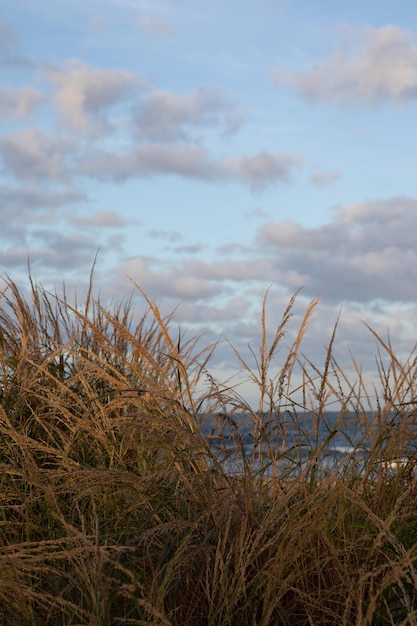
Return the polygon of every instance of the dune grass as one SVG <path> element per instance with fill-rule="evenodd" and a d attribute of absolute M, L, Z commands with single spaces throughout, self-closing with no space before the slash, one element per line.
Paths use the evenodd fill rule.
<path fill-rule="evenodd" d="M 204 346 L 201 336 L 187 341 L 137 286 L 147 306 L 147 313 L 136 323 L 130 301 L 104 308 L 90 289 L 82 306 L 63 295 L 51 294 L 31 281 L 29 296 L 8 280 L 0 301 L 0 623 L 5 626 L 100 626 L 142 624 L 174 626 L 384 625 L 417 623 L 417 486 L 415 467 L 416 370 L 414 350 L 403 363 L 379 336 L 378 385 L 367 390 L 358 364 L 354 364 L 354 379 L 349 379 L 333 358 L 334 331 L 324 364 L 314 364 L 301 354 L 302 341 L 318 302 L 312 300 L 289 349 L 284 341 L 296 296 L 290 302 L 270 339 L 267 332 L 267 295 L 261 313 L 262 340 L 250 364 L 235 350 L 236 364 L 259 389 L 259 405 L 250 406 L 236 389 L 213 379 L 209 361 L 216 346 Z M 336 435 L 344 434 L 353 452 L 329 466 L 326 449 Z M 336 424 L 329 425 L 326 447 L 318 435 L 327 424 L 328 408 L 340 407 Z M 407 458 L 393 472 L 390 462 Z M 377 399 L 372 407 L 368 400 L 371 393 Z"/>

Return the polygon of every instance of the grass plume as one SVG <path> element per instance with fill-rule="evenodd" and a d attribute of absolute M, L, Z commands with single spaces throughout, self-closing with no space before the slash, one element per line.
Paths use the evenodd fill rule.
<path fill-rule="evenodd" d="M 0 300 L 0 624 L 38 626 L 157 624 L 163 626 L 293 626 L 321 625 L 364 626 L 412 625 L 417 623 L 417 480 L 415 476 L 416 360 L 414 349 L 404 363 L 397 358 L 389 341 L 384 341 L 371 329 L 381 348 L 377 358 L 379 385 L 371 390 L 377 401 L 372 407 L 360 365 L 353 360 L 355 378 L 351 381 L 332 356 L 336 326 L 322 366 L 301 355 L 303 339 L 318 303 L 311 301 L 288 349 L 283 346 L 297 294 L 290 301 L 270 340 L 267 331 L 267 293 L 262 306 L 260 352 L 252 351 L 254 367 L 233 348 L 237 365 L 258 388 L 258 406 L 252 407 L 233 386 L 216 381 L 209 368 L 215 346 L 202 346 L 201 336 L 187 340 L 172 331 L 172 316 L 164 317 L 139 286 L 135 286 L 149 309 L 136 323 L 130 301 L 108 308 L 93 296 L 92 281 L 83 306 L 31 283 L 27 296 L 9 279 Z M 342 436 L 353 452 L 329 464 L 328 447 L 336 436 Z M 337 419 L 330 424 L 327 407 L 340 407 Z M 282 366 L 275 368 L 278 353 Z"/>

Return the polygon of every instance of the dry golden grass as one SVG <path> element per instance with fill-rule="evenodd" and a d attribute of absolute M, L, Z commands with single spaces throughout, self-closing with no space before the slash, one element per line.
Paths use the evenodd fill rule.
<path fill-rule="evenodd" d="M 310 303 L 292 345 L 284 352 L 282 340 L 291 321 L 295 295 L 269 341 L 266 322 L 267 296 L 261 314 L 262 339 L 252 367 L 236 350 L 237 364 L 259 388 L 259 405 L 251 408 L 235 389 L 214 380 L 208 369 L 214 346 L 200 348 L 201 337 L 187 341 L 171 333 L 171 318 L 163 319 L 154 303 L 137 287 L 148 307 L 148 313 L 135 325 L 129 301 L 109 310 L 93 297 L 92 286 L 82 307 L 39 287 L 32 282 L 29 297 L 9 280 L 0 299 L 0 623 L 5 626 L 101 626 L 139 624 L 175 626 L 318 626 L 415 625 L 417 621 L 417 480 L 415 475 L 416 368 L 414 350 L 404 364 L 397 359 L 389 342 L 379 340 L 377 403 L 373 411 L 359 365 L 355 363 L 355 380 L 349 380 L 333 359 L 334 332 L 322 367 L 300 356 L 300 347 L 317 303 Z M 330 467 L 318 433 L 336 400 L 341 409 L 336 424 L 329 428 L 328 442 L 339 432 L 364 431 L 350 458 Z M 253 443 L 248 451 L 239 417 L 246 413 Z M 214 423 L 217 450 L 206 435 L 207 424 L 216 413 Z M 293 400 L 295 371 L 301 383 L 302 404 Z M 232 442 L 240 471 L 232 472 L 228 454 Z M 407 457 L 408 461 L 393 473 L 388 462 Z M 279 348 L 282 365 L 276 374 L 271 374 Z"/>

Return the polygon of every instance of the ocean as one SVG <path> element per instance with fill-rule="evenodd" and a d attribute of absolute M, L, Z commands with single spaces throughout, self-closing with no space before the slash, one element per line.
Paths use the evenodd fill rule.
<path fill-rule="evenodd" d="M 202 433 L 207 439 L 217 459 L 221 461 L 230 473 L 240 473 L 244 463 L 250 461 L 260 470 L 262 466 L 267 471 L 285 473 L 299 473 L 314 462 L 317 470 L 324 472 L 344 472 L 349 468 L 360 474 L 370 463 L 383 464 L 390 475 L 407 466 L 414 468 L 417 454 L 417 424 L 414 410 L 408 414 L 391 412 L 384 415 L 368 412 L 362 414 L 328 411 L 319 415 L 313 412 L 272 414 L 262 413 L 255 414 L 235 412 L 231 415 L 224 413 L 212 414 L 202 422 Z"/>

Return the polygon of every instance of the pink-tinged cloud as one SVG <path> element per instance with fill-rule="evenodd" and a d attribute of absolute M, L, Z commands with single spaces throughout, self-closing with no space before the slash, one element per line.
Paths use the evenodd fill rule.
<path fill-rule="evenodd" d="M 166 19 L 149 14 L 141 16 L 139 20 L 139 25 L 142 30 L 147 31 L 155 35 L 162 36 L 171 36 L 175 34 L 175 28 L 174 24 L 170 21 Z"/>
<path fill-rule="evenodd" d="M 338 210 L 330 222 L 316 227 L 304 227 L 292 221 L 270 222 L 262 226 L 257 232 L 257 242 L 268 254 L 280 274 L 280 280 L 286 284 L 286 271 L 296 272 L 304 278 L 303 283 L 308 293 L 322 293 L 326 300 L 368 302 L 375 300 L 406 302 L 415 301 L 415 286 L 417 282 L 417 200 L 400 197 L 390 199 L 350 205 Z"/>
<path fill-rule="evenodd" d="M 150 260 L 140 257 L 130 259 L 120 267 L 121 272 L 141 286 L 148 293 L 153 297 L 156 295 L 165 299 L 170 298 L 177 301 L 186 300 L 199 300 L 209 298 L 215 296 L 218 291 L 218 287 L 208 280 L 205 280 L 196 275 L 191 271 L 186 272 L 184 267 L 180 272 L 178 269 L 164 270 L 160 268 L 155 268 Z"/>
<path fill-rule="evenodd" d="M 319 187 L 323 187 L 333 183 L 342 178 L 341 172 L 335 171 L 315 171 L 311 176 L 310 180 L 315 186 Z"/>
<path fill-rule="evenodd" d="M 207 181 L 216 181 L 235 182 L 248 185 L 255 192 L 280 183 L 288 183 L 291 179 L 293 170 L 300 167 L 302 162 L 298 156 L 285 153 L 270 153 L 264 152 L 250 156 L 234 157 L 221 161 L 213 160 L 204 148 L 186 146 L 175 144 L 150 144 L 138 148 L 124 154 L 119 154 L 96 150 L 89 151 L 79 161 L 76 167 L 78 174 L 102 180 L 110 180 L 114 182 L 121 182 L 131 178 L 150 177 L 157 175 L 175 175 Z"/>
<path fill-rule="evenodd" d="M 244 120 L 244 116 L 223 91 L 216 87 L 205 87 L 181 96 L 166 91 L 156 90 L 148 92 L 134 109 L 134 122 L 137 138 L 155 141 L 188 140 L 196 139 L 204 128 L 217 128 L 225 132 L 234 132 L 240 127 Z"/>
<path fill-rule="evenodd" d="M 24 86 L 20 88 L 8 88 L 0 89 L 0 123 L 5 121 L 8 118 L 22 119 L 24 120 L 28 118 L 31 112 L 38 108 L 45 98 L 42 94 L 33 88 L 28 86 Z"/>
<path fill-rule="evenodd" d="M 206 179 L 213 178 L 215 172 L 205 150 L 201 148 L 191 148 L 184 146 L 172 144 L 150 144 L 130 151 L 124 154 L 120 154 L 97 150 L 88 151 L 78 162 L 77 170 L 80 175 L 91 177 L 100 180 L 109 180 L 115 182 L 120 182 L 133 178 L 150 177 L 163 174 L 171 174 L 193 178 Z"/>
<path fill-rule="evenodd" d="M 385 102 L 406 103 L 417 99 L 417 48 L 411 31 L 392 25 L 375 28 L 350 29 L 346 41 L 336 49 L 328 59 L 318 62 L 307 70 L 295 72 L 282 72 L 272 77 L 275 84 L 281 86 L 286 85 L 295 89 L 302 97 L 312 101 L 321 101 L 339 105 L 354 103 L 369 105 L 377 105 Z"/>
<path fill-rule="evenodd" d="M 298 168 L 302 165 L 302 161 L 300 157 L 296 155 L 285 153 L 274 153 L 262 152 L 254 155 L 229 158 L 222 162 L 221 167 L 224 176 L 248 184 L 254 190 L 261 190 L 278 182 L 290 182 L 293 169 Z"/>
<path fill-rule="evenodd" d="M 61 67 L 49 67 L 44 70 L 44 74 L 51 83 L 55 89 L 54 98 L 55 106 L 62 123 L 70 130 L 85 136 L 96 135 L 112 129 L 110 122 L 104 113 L 108 108 L 124 99 L 137 81 L 137 77 L 134 73 L 126 71 L 96 68 L 77 59 L 70 59 Z"/>
<path fill-rule="evenodd" d="M 71 141 L 46 134 L 34 128 L 27 128 L 5 136 L 0 139 L 0 153 L 4 167 L 20 181 L 34 182 L 49 181 L 63 183 L 68 183 L 70 178 L 67 167 L 67 161 L 75 147 Z"/>
<path fill-rule="evenodd" d="M 112 228 L 120 228 L 126 226 L 127 224 L 126 220 L 122 219 L 120 215 L 117 212 L 109 210 L 100 210 L 90 215 L 80 215 L 76 213 L 72 213 L 69 217 L 69 222 L 74 225 L 80 227 L 87 227 Z"/>
<path fill-rule="evenodd" d="M 21 46 L 19 41 L 15 35 L 8 21 L 4 20 L 0 20 L 0 66 L 15 68 L 26 68 L 31 67 L 30 61 L 20 53 Z"/>

